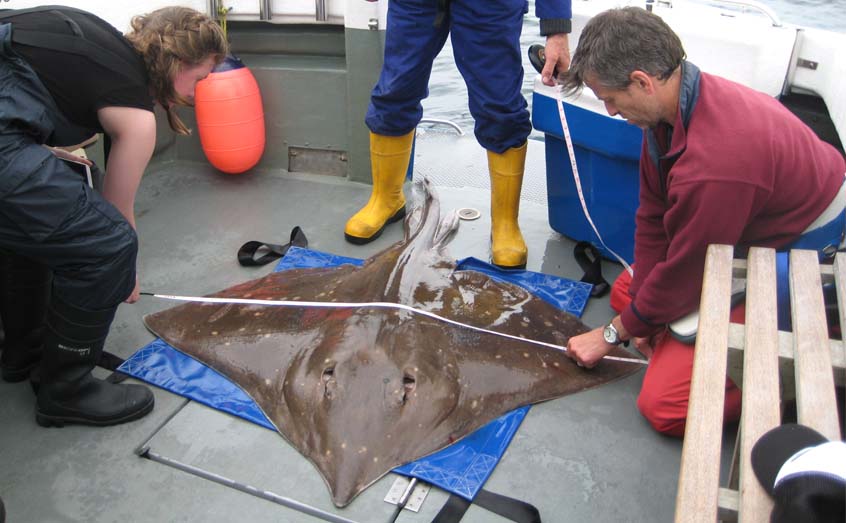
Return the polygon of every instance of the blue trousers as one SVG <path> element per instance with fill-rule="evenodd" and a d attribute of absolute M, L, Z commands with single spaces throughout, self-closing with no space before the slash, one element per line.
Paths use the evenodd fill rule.
<path fill-rule="evenodd" d="M 779 330 L 792 331 L 789 272 L 789 249 L 795 249 L 817 250 L 821 261 L 832 256 L 830 253 L 838 248 L 846 235 L 846 211 L 842 211 L 828 223 L 804 234 L 791 244 L 776 253 L 777 305 Z M 833 287 L 824 285 L 825 302 L 834 304 L 836 300 Z"/>
<path fill-rule="evenodd" d="M 521 93 L 523 74 L 520 45 L 523 17 L 529 8 L 526 0 L 452 0 L 441 24 L 435 28 L 438 0 L 391 0 L 388 9 L 384 63 L 377 85 L 373 89 L 365 121 L 372 133 L 390 136 L 401 136 L 413 130 L 422 118 L 421 100 L 428 96 L 428 85 L 434 59 L 443 47 L 447 37 L 451 36 L 455 62 L 467 86 L 470 112 L 475 120 L 475 136 L 484 149 L 500 153 L 523 144 L 532 130 L 526 102 Z"/>
<path fill-rule="evenodd" d="M 0 248 L 47 266 L 53 271 L 53 295 L 72 305 L 87 310 L 100 310 L 118 306 L 134 289 L 138 245 L 136 233 L 121 213 L 98 193 L 89 188 L 84 178 L 65 162 L 58 159 L 42 144 L 57 133 L 57 122 L 62 121 L 51 96 L 28 64 L 7 48 L 0 50 L 0 179 Z M 7 35 L 8 25 L 0 25 L 0 43 Z"/>

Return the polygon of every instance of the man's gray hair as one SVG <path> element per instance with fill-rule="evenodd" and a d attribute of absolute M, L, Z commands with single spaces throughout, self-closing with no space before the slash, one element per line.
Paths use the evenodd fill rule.
<path fill-rule="evenodd" d="M 603 87 L 615 90 L 626 89 L 631 82 L 630 74 L 638 69 L 662 80 L 667 78 L 680 66 L 686 55 L 679 38 L 660 17 L 639 7 L 626 7 L 606 11 L 594 16 L 585 26 L 580 36 L 570 67 L 562 82 L 565 93 L 571 94 L 580 91 L 588 74 Z"/>

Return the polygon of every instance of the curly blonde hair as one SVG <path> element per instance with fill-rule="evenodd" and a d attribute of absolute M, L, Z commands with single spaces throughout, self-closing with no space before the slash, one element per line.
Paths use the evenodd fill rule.
<path fill-rule="evenodd" d="M 217 23 L 205 14 L 186 7 L 165 7 L 144 15 L 134 16 L 131 21 L 131 31 L 125 35 L 134 47 L 142 56 L 145 63 L 153 95 L 167 112 L 169 125 L 176 132 L 183 135 L 191 133 L 175 112 L 175 105 L 191 105 L 189 101 L 174 90 L 173 79 L 183 65 L 193 66 L 198 65 L 211 56 L 217 64 L 221 62 L 228 52 L 228 44 L 224 33 Z"/>

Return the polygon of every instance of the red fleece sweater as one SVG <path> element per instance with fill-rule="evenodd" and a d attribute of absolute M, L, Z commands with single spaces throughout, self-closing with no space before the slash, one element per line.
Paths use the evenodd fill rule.
<path fill-rule="evenodd" d="M 692 64 L 684 63 L 680 109 L 672 132 L 667 125 L 645 131 L 640 166 L 640 199 L 636 219 L 635 248 L 635 272 L 630 290 L 634 302 L 622 312 L 622 324 L 631 335 L 639 337 L 650 335 L 667 324 L 698 308 L 707 246 L 713 243 L 747 246 L 783 247 L 795 240 L 828 206 L 843 183 L 846 164 L 837 150 L 818 139 L 814 132 L 772 97 L 719 77 L 700 72 Z M 671 142 L 667 148 L 667 138 L 671 131 Z"/>

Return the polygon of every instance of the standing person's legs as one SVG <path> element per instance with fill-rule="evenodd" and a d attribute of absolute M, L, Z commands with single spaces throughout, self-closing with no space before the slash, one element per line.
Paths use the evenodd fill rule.
<path fill-rule="evenodd" d="M 673 436 L 683 436 L 686 422 L 694 358 L 694 346 L 682 343 L 665 331 L 655 336 L 652 345 L 653 352 L 650 358 L 637 403 L 640 412 L 658 432 Z M 724 408 L 724 422 L 731 422 L 739 419 L 741 408 L 741 390 L 727 377 Z M 631 277 L 625 270 L 612 286 L 611 297 L 611 305 L 618 313 L 632 301 L 628 293 Z M 741 304 L 731 310 L 731 321 L 742 323 L 745 316 L 745 307 Z"/>
<path fill-rule="evenodd" d="M 454 0 L 452 5 L 453 19 L 452 41 L 455 61 L 468 87 L 470 111 L 474 118 L 476 139 L 487 150 L 491 185 L 491 217 L 492 263 L 505 268 L 524 268 L 527 260 L 527 249 L 520 230 L 518 220 L 520 198 L 527 146 L 526 140 L 531 130 L 527 104 L 521 93 L 523 74 L 520 44 L 523 17 L 527 4 L 520 0 L 499 0 L 488 2 L 475 2 L 471 0 Z"/>
<path fill-rule="evenodd" d="M 93 378 L 90 373 L 98 360 L 117 307 L 131 292 L 134 286 L 137 240 L 134 230 L 114 207 L 85 185 L 80 177 L 46 149 L 21 136 L 14 137 L 4 136 L 0 142 L 0 148 L 9 154 L 10 162 L 0 167 L 0 247 L 45 265 L 53 271 L 52 297 L 48 309 L 38 398 L 37 419 L 41 425 L 61 425 L 68 423 L 108 425 L 136 419 L 148 413 L 153 407 L 153 394 L 141 385 L 117 385 Z"/>
<path fill-rule="evenodd" d="M 442 48 L 450 32 L 451 17 L 447 14 L 438 28 L 434 26 L 437 15 L 437 2 L 429 0 L 392 0 L 388 6 L 384 59 L 379 79 L 373 89 L 365 120 L 367 127 L 375 134 L 395 137 L 404 135 L 415 129 L 424 112 L 420 101 L 428 96 L 428 84 L 434 60 Z"/>
<path fill-rule="evenodd" d="M 419 0 L 394 0 L 389 3 L 384 60 L 379 80 L 373 90 L 365 121 L 371 132 L 370 141 L 372 192 L 367 204 L 349 219 L 345 227 L 345 238 L 352 243 L 361 244 L 367 243 L 379 237 L 386 225 L 399 220 L 405 215 L 405 201 L 403 187 L 410 159 L 414 137 L 414 131 L 422 116 L 421 100 L 428 95 L 428 83 L 434 59 L 443 46 L 449 32 L 449 16 L 445 17 L 440 27 L 434 27 L 437 11 L 437 2 Z"/>
<path fill-rule="evenodd" d="M 487 150 L 499 154 L 522 146 L 531 132 L 531 123 L 526 101 L 522 94 L 523 70 L 520 42 L 523 18 L 527 4 L 524 0 L 492 0 L 484 3 L 471 0 L 452 0 L 452 31 L 451 35 L 455 62 L 468 88 L 470 111 L 475 121 L 474 133 L 479 143 Z"/>

